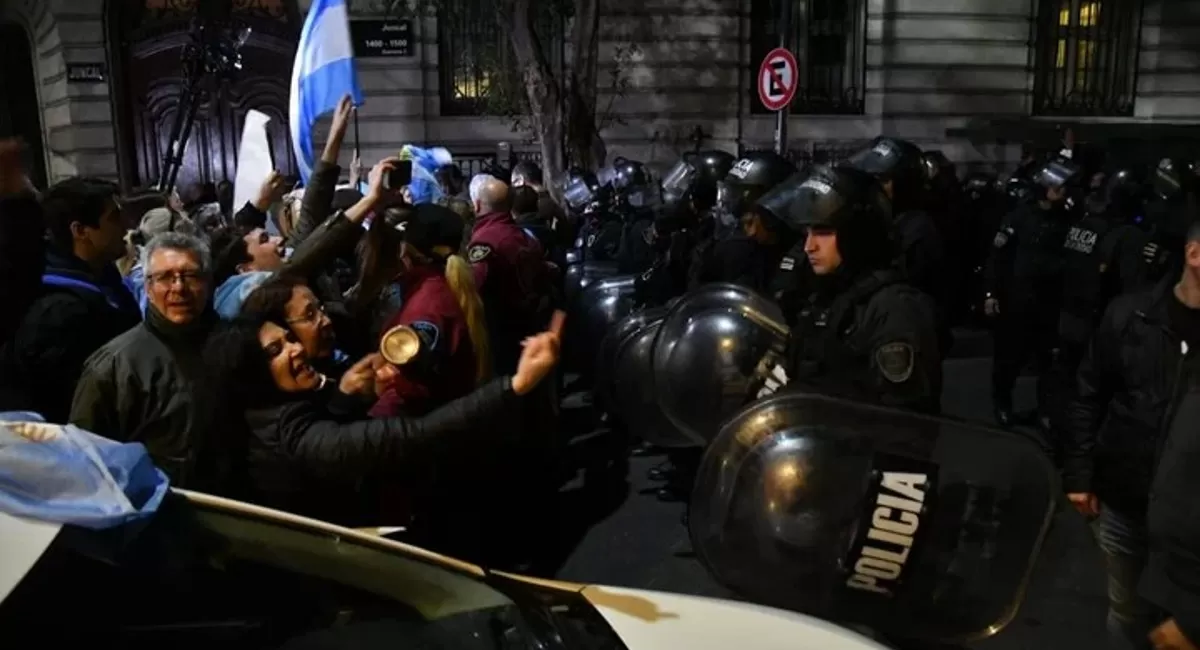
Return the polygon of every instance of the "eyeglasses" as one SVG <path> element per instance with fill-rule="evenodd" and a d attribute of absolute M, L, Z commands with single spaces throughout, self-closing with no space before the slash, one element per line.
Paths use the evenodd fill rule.
<path fill-rule="evenodd" d="M 316 324 L 326 312 L 326 307 L 322 304 L 310 304 L 300 317 L 286 320 L 287 324 Z"/>
<path fill-rule="evenodd" d="M 201 273 L 194 271 L 168 271 L 149 275 L 150 282 L 159 287 L 164 288 L 172 288 L 177 282 L 189 288 L 195 288 L 201 285 L 204 277 Z"/>

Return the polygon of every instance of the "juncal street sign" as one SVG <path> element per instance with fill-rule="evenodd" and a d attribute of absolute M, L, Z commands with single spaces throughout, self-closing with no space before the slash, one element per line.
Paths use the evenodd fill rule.
<path fill-rule="evenodd" d="M 411 19 L 370 20 L 349 20 L 352 43 L 355 55 L 362 58 L 395 57 L 413 57 L 413 25 Z"/>
<path fill-rule="evenodd" d="M 757 81 L 759 98 L 766 109 L 773 111 L 778 111 L 789 105 L 794 97 L 799 83 L 798 65 L 795 56 L 786 48 L 776 48 L 768 53 L 761 64 Z"/>

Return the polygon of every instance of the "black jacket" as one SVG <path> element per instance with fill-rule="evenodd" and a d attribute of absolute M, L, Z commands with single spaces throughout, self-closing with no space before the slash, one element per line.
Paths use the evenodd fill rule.
<path fill-rule="evenodd" d="M 1143 597 L 1174 617 L 1184 634 L 1193 642 L 1200 642 L 1200 507 L 1195 500 L 1200 491 L 1200 395 L 1200 354 L 1191 350 L 1186 363 L 1190 387 L 1182 398 L 1167 429 L 1167 437 L 1163 444 L 1149 500 L 1147 519 L 1150 547 L 1148 562 L 1141 578 L 1139 590 Z"/>
<path fill-rule="evenodd" d="M 1152 288 L 1119 297 L 1108 307 L 1078 370 L 1076 395 L 1066 410 L 1067 447 L 1064 468 L 1064 488 L 1069 492 L 1093 492 L 1105 503 L 1128 516 L 1139 517 L 1144 514 L 1158 449 L 1182 386 L 1183 365 L 1182 340 L 1168 328 L 1167 305 L 1175 281 L 1164 281 Z"/>
<path fill-rule="evenodd" d="M 87 358 L 108 341 L 137 325 L 142 317 L 135 300 L 112 265 L 98 276 L 76 257 L 53 252 L 47 253 L 40 295 L 29 307 L 9 342 L 0 351 L 0 410 L 31 410 L 39 413 L 50 422 L 63 423 L 67 420 L 76 384 Z"/>
<path fill-rule="evenodd" d="M 930 413 L 940 413 L 942 371 L 932 298 L 902 282 L 899 272 L 883 270 L 860 276 L 840 291 L 826 293 L 828 299 L 814 297 L 803 308 L 792 329 L 786 371 L 789 388 L 815 391 L 837 397 Z"/>
<path fill-rule="evenodd" d="M 191 324 L 182 327 L 169 322 L 151 307 L 147 312 L 147 320 L 101 347 L 87 361 L 75 391 L 69 418 L 70 423 L 113 440 L 143 443 L 157 466 L 163 470 L 177 487 L 212 489 L 219 481 L 216 468 L 209 463 L 220 450 L 209 444 L 215 431 L 215 410 L 203 362 L 203 349 L 218 324 L 218 316 L 211 309 Z"/>
<path fill-rule="evenodd" d="M 352 405 L 336 391 L 327 391 L 274 406 L 247 411 L 245 419 L 251 430 L 247 464 L 255 498 L 268 506 L 329 521 L 361 525 L 387 523 L 372 520 L 374 500 L 364 506 L 366 495 L 358 494 L 360 484 L 371 479 L 393 479 L 415 469 L 441 462 L 453 463 L 456 448 L 480 446 L 494 430 L 489 424 L 504 420 L 518 401 L 508 378 L 500 378 L 420 418 L 397 417 L 366 420 L 365 406 Z"/>

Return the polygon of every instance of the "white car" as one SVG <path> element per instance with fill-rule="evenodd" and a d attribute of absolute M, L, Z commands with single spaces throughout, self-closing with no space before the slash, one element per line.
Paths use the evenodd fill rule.
<path fill-rule="evenodd" d="M 495 572 L 376 535 L 205 494 L 176 490 L 150 522 L 97 532 L 0 515 L 0 638 L 48 647 L 195 648 L 277 648 L 284 650 L 335 648 L 406 650 L 415 648 L 589 650 L 615 649 L 646 650 L 879 650 L 885 646 L 837 625 L 801 614 L 738 602 L 623 588 L 564 583 Z"/>

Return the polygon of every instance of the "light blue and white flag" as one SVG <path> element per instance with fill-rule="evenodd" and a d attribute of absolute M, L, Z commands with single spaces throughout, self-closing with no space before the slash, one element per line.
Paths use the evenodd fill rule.
<path fill-rule="evenodd" d="M 312 126 L 321 115 L 335 109 L 342 96 L 349 93 L 357 106 L 363 101 L 357 78 L 349 29 L 346 0 L 313 0 L 303 27 L 292 72 L 289 119 L 293 146 L 302 181 L 307 185 L 314 162 L 312 135 Z"/>

